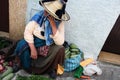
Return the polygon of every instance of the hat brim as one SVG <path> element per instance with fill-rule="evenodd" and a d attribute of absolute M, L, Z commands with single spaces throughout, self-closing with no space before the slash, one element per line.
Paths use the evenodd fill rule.
<path fill-rule="evenodd" d="M 41 5 L 50 15 L 59 20 L 66 21 L 70 20 L 70 18 L 69 14 L 65 11 L 65 15 L 64 13 L 60 19 L 55 13 L 54 13 L 49 9 L 47 7 L 42 1 L 40 1 Z"/>

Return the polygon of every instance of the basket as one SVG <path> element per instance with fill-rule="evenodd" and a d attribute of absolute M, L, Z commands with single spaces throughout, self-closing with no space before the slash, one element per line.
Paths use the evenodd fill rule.
<path fill-rule="evenodd" d="M 6 37 L 0 37 L 0 54 L 4 54 L 2 53 L 6 54 L 10 54 L 13 53 L 14 49 L 15 49 L 16 41 L 13 40 Z"/>

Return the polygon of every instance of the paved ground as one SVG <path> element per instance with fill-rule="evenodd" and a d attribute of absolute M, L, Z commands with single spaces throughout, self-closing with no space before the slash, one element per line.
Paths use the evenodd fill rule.
<path fill-rule="evenodd" d="M 107 63 L 99 62 L 99 65 L 103 72 L 102 75 L 99 76 L 95 75 L 91 77 L 91 80 L 120 80 L 120 66 Z M 71 76 L 73 76 L 72 73 L 66 73 L 68 74 L 64 74 L 64 76 L 62 76 L 56 80 L 74 80 L 75 79 Z M 69 76 L 69 77 L 68 78 L 68 76 Z M 65 79 L 65 78 L 66 78 L 67 79 Z M 81 80 L 81 79 L 80 78 L 80 80 Z M 84 78 L 84 80 L 85 80 L 85 79 Z"/>
<path fill-rule="evenodd" d="M 117 65 L 116 65 L 105 63 L 101 62 L 103 63 L 100 63 L 100 66 L 103 72 L 104 73 L 100 76 L 95 77 L 96 80 L 120 80 L 120 64 L 119 66 Z"/>
<path fill-rule="evenodd" d="M 99 65 L 103 72 L 102 75 L 99 76 L 95 75 L 91 77 L 91 80 L 120 80 L 120 65 L 118 66 L 119 65 L 108 64 L 110 63 L 99 62 Z M 73 72 L 68 72 L 70 73 L 65 73 L 61 76 L 58 76 L 56 80 L 75 80 L 73 77 Z M 19 74 L 29 76 L 29 74 L 28 74 L 22 70 L 17 73 Z M 48 75 L 44 75 L 47 77 L 48 77 Z M 15 79 L 16 78 L 12 79 L 15 80 Z M 80 80 L 82 80 L 81 78 Z M 85 79 L 84 78 L 84 80 L 85 80 Z"/>

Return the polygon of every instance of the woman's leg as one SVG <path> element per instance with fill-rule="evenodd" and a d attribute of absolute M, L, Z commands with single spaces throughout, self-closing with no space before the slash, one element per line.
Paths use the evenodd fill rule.
<path fill-rule="evenodd" d="M 53 69 L 57 70 L 58 66 L 58 64 L 61 65 L 63 65 L 64 61 L 65 53 L 65 48 L 63 47 L 61 47 L 57 53 L 55 57 L 51 66 Z"/>
<path fill-rule="evenodd" d="M 64 47 L 61 47 L 58 51 L 53 61 L 52 62 L 51 66 L 50 66 L 48 71 L 50 72 L 48 73 L 51 78 L 56 78 L 57 76 L 57 72 L 58 64 L 62 66 L 64 62 L 65 52 L 65 51 Z"/>
<path fill-rule="evenodd" d="M 29 49 L 26 49 L 20 56 L 21 64 L 24 69 L 29 69 L 30 67 L 31 62 L 30 53 Z"/>

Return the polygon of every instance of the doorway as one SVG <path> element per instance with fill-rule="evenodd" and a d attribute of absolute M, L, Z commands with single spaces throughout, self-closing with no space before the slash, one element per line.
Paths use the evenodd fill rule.
<path fill-rule="evenodd" d="M 118 18 L 119 19 L 117 19 L 115 24 L 114 24 L 113 28 L 110 33 L 102 49 L 104 51 L 111 52 L 112 53 L 119 54 L 120 56 L 120 14 Z"/>
<path fill-rule="evenodd" d="M 9 32 L 9 0 L 1 0 L 0 5 L 0 31 L 7 32 Z"/>
<path fill-rule="evenodd" d="M 102 52 L 101 50 L 98 60 L 99 58 L 99 61 L 107 62 L 110 63 L 120 65 L 120 14 L 114 25 L 105 43 L 102 49 Z"/>

